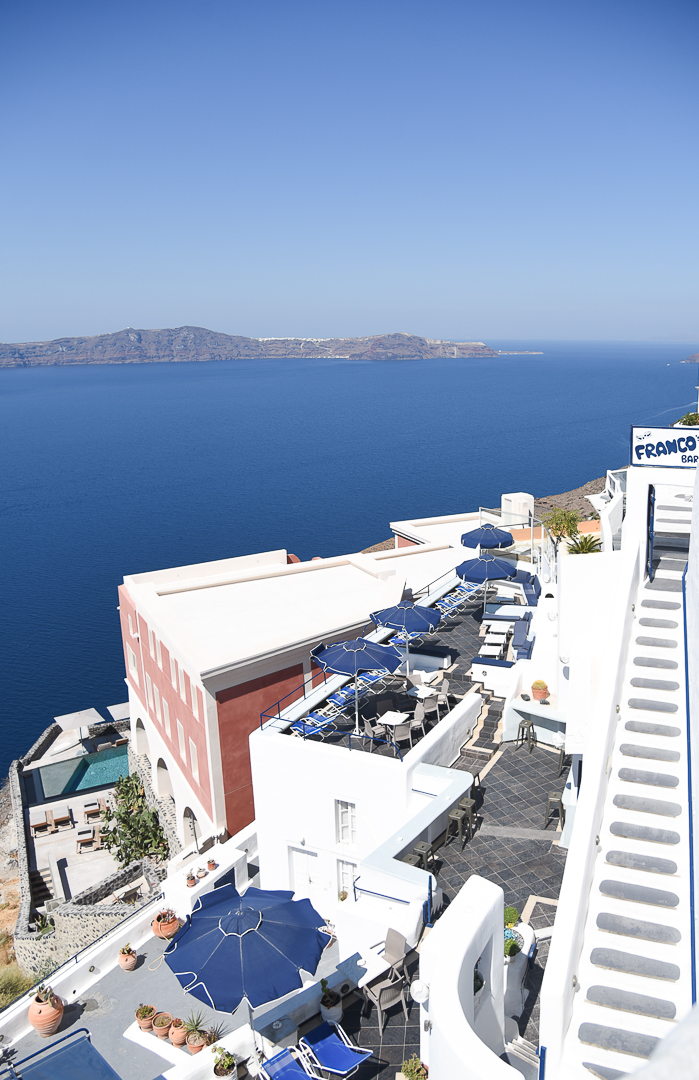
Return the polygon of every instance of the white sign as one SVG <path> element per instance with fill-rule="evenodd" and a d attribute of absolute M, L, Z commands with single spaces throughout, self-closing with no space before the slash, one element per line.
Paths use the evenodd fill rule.
<path fill-rule="evenodd" d="M 638 466 L 695 468 L 699 462 L 699 428 L 680 427 L 669 428 L 631 427 L 631 465 Z"/>

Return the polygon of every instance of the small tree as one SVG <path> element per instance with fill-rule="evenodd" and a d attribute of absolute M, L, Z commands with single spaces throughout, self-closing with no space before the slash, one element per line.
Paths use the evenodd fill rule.
<path fill-rule="evenodd" d="M 168 845 L 158 819 L 156 811 L 147 808 L 143 786 L 138 775 L 120 777 L 115 784 L 115 809 L 106 809 L 102 815 L 102 841 L 107 850 L 113 851 L 118 863 L 123 867 L 136 860 L 146 857 L 165 859 L 168 854 Z"/>
<path fill-rule="evenodd" d="M 568 553 L 573 554 L 597 553 L 602 550 L 601 541 L 597 535 L 590 533 L 577 535 L 568 546 Z"/>
<path fill-rule="evenodd" d="M 581 519 L 577 512 L 565 510 L 560 508 L 554 508 L 547 516 L 542 519 L 544 525 L 551 535 L 556 552 L 562 539 L 566 537 L 574 538 L 578 533 L 578 525 Z"/>

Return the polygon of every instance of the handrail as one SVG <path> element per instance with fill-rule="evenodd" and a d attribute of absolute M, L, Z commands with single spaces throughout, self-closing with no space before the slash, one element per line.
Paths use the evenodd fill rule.
<path fill-rule="evenodd" d="M 360 887 L 359 891 L 365 894 L 400 903 L 409 906 L 410 902 L 411 901 L 400 898 L 381 893 L 376 891 Z M 354 900 L 357 901 L 357 883 L 360 879 L 360 876 L 353 881 Z"/>
<path fill-rule="evenodd" d="M 692 1005 L 696 1003 L 697 998 L 696 989 L 696 937 L 695 914 L 694 881 L 693 805 L 690 704 L 687 628 L 686 578 L 688 563 L 684 569 L 682 577 L 683 609 L 686 709 L 687 766 L 688 780 L 688 809 L 689 845 L 690 926 L 691 950 L 691 973 Z"/>
<path fill-rule="evenodd" d="M 7 1061 L 0 1064 L 0 1068 L 4 1074 L 6 1069 L 9 1069 L 9 1075 L 10 1080 L 18 1080 L 21 1075 L 15 1071 L 15 1069 L 48 1050 L 52 1049 L 59 1044 L 78 1035 L 85 1035 L 90 1043 L 91 1041 L 91 1033 L 88 1028 L 81 1027 L 60 1037 L 48 1045 L 43 1047 L 18 1061 Z"/>
<path fill-rule="evenodd" d="M 310 687 L 306 680 L 272 705 L 260 713 L 260 729 L 264 726 L 265 720 L 280 719 L 282 710 L 280 707 L 282 703 L 295 694 L 300 690 L 305 691 L 293 702 L 288 703 L 293 704 L 309 696 L 318 689 L 319 684 L 314 685 L 313 681 L 318 673 L 323 674 L 323 683 L 326 683 L 328 679 L 328 674 L 324 669 L 320 669 L 317 673 L 311 673 Z"/>
<path fill-rule="evenodd" d="M 403 761 L 400 749 L 394 741 L 389 739 L 383 739 L 377 736 L 372 736 L 350 730 L 343 732 L 335 729 L 336 733 L 343 737 L 348 735 L 348 750 L 352 749 L 351 742 L 352 738 L 359 739 L 370 740 L 375 743 L 383 743 L 394 748 L 401 762 Z M 317 734 L 321 736 L 325 728 L 320 728 L 316 731 L 302 732 L 300 736 L 304 741 L 309 738 Z M 303 718 L 298 722 L 303 723 Z"/>

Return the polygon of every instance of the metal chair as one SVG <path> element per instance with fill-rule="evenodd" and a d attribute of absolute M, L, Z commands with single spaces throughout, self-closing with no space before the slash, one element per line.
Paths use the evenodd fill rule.
<path fill-rule="evenodd" d="M 464 821 L 466 817 L 466 811 L 458 808 L 450 810 L 448 817 L 448 823 L 445 841 L 445 845 L 448 844 L 452 835 L 458 835 L 461 850 L 463 850 L 464 842 Z"/>
<path fill-rule="evenodd" d="M 566 754 L 565 747 L 562 745 L 559 751 L 558 774 L 559 778 L 564 770 L 566 762 L 566 758 L 569 758 L 571 756 Z"/>
<path fill-rule="evenodd" d="M 521 719 L 519 723 L 516 744 L 517 747 L 523 745 L 526 741 L 530 753 L 532 752 L 533 746 L 537 744 L 537 738 L 533 721 L 525 719 Z"/>
<path fill-rule="evenodd" d="M 468 840 L 472 840 L 475 831 L 476 821 L 476 804 L 475 800 L 468 798 L 464 798 L 459 801 L 458 808 L 465 812 L 468 823 Z"/>
<path fill-rule="evenodd" d="M 552 810 L 557 810 L 562 827 L 565 823 L 565 810 L 561 793 L 557 792 L 550 792 L 547 798 L 547 803 L 544 828 L 548 827 Z"/>
<path fill-rule="evenodd" d="M 414 854 L 405 854 L 401 860 L 402 862 L 412 866 L 420 866 L 421 860 L 419 856 Z"/>
<path fill-rule="evenodd" d="M 429 861 L 435 862 L 434 847 L 432 843 L 425 841 L 418 841 L 413 848 L 413 853 L 420 858 L 423 868 L 427 871 L 429 868 Z"/>
<path fill-rule="evenodd" d="M 404 976 L 392 973 L 389 977 L 364 987 L 365 1000 L 364 1015 L 368 1014 L 370 1004 L 374 1004 L 378 1012 L 380 1033 L 383 1034 L 386 1021 L 386 1013 L 391 1007 L 400 1002 L 407 1023 L 408 1015 L 405 991 L 406 987 L 406 980 Z"/>

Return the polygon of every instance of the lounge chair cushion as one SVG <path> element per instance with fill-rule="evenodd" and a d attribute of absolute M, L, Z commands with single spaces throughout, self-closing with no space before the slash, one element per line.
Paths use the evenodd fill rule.
<path fill-rule="evenodd" d="M 274 1080 L 308 1080 L 308 1073 L 298 1063 L 293 1057 L 287 1048 L 280 1053 L 276 1055 L 272 1058 L 263 1062 L 263 1069 L 268 1076 Z"/>
<path fill-rule="evenodd" d="M 495 658 L 491 658 L 478 655 L 472 659 L 472 663 L 475 667 L 484 666 L 496 666 L 508 668 L 513 666 L 514 662 Z"/>
<path fill-rule="evenodd" d="M 356 1069 L 361 1062 L 372 1055 L 371 1050 L 346 1045 L 338 1035 L 328 1023 L 322 1023 L 304 1036 L 301 1042 L 309 1047 L 323 1070 L 342 1077 L 347 1075 Z"/>

